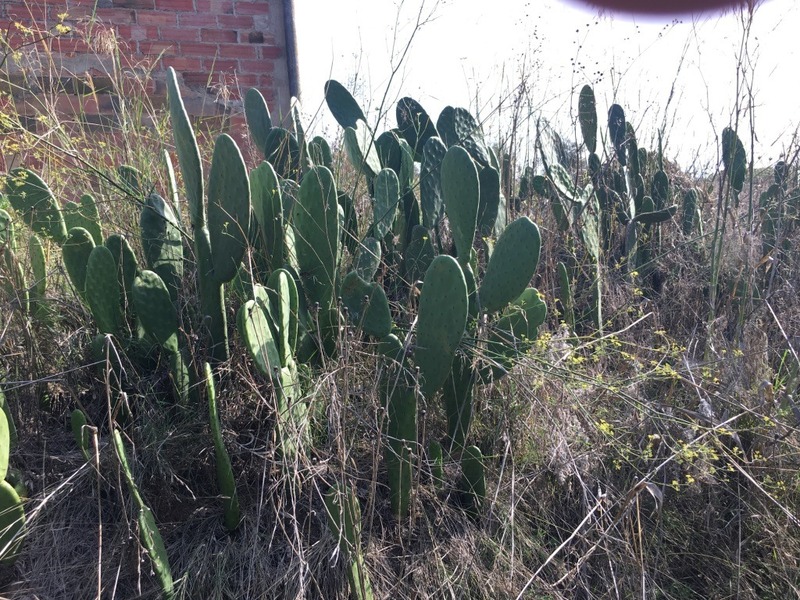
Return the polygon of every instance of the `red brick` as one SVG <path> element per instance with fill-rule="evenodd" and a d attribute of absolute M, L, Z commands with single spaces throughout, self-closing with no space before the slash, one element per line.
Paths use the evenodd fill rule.
<path fill-rule="evenodd" d="M 273 61 L 267 60 L 239 60 L 239 66 L 242 73 L 273 73 L 275 69 L 275 65 Z"/>
<path fill-rule="evenodd" d="M 155 0 L 115 0 L 114 4 L 119 7 L 123 8 L 146 9 L 155 9 Z"/>
<path fill-rule="evenodd" d="M 168 42 L 156 41 L 141 41 L 138 45 L 140 54 L 155 56 L 164 52 L 173 53 L 177 51 L 177 45 Z"/>
<path fill-rule="evenodd" d="M 47 6 L 33 6 L 26 2 L 23 4 L 13 4 L 9 6 L 5 2 L 6 8 L 6 13 L 9 18 L 13 20 L 18 20 L 31 19 L 39 21 L 45 20 L 47 16 Z"/>
<path fill-rule="evenodd" d="M 85 53 L 89 52 L 89 47 L 83 39 L 63 37 L 51 39 L 51 47 L 54 52 L 65 53 Z"/>
<path fill-rule="evenodd" d="M 282 58 L 284 54 L 283 49 L 279 46 L 274 46 L 264 45 L 259 47 L 260 53 L 261 58 L 268 59 L 273 59 Z"/>
<path fill-rule="evenodd" d="M 118 36 L 124 40 L 130 42 L 150 40 L 157 39 L 158 33 L 158 28 L 154 27 L 147 27 L 139 25 L 118 25 L 117 30 Z"/>
<path fill-rule="evenodd" d="M 274 89 L 274 79 L 269 75 L 259 75 L 259 89 L 267 88 L 268 89 Z"/>
<path fill-rule="evenodd" d="M 202 70 L 204 66 L 200 58 L 191 58 L 183 56 L 171 56 L 169 57 L 165 57 L 161 62 L 164 67 L 172 66 L 177 71 Z"/>
<path fill-rule="evenodd" d="M 134 23 L 136 15 L 134 10 L 110 8 L 112 9 L 97 9 L 96 14 L 97 18 L 107 23 L 116 24 L 127 24 Z M 88 8 L 83 15 L 80 16 L 88 17 L 92 16 L 92 9 Z M 70 15 L 73 16 L 78 16 L 80 15 Z"/>
<path fill-rule="evenodd" d="M 208 43 L 181 42 L 180 47 L 180 53 L 187 56 L 212 57 L 217 54 L 217 45 Z"/>
<path fill-rule="evenodd" d="M 187 11 L 191 11 L 195 9 L 194 0 L 155 0 L 155 8 L 158 10 Z"/>
<path fill-rule="evenodd" d="M 269 15 L 269 3 L 265 1 L 252 2 L 248 2 L 237 0 L 235 6 L 235 14 L 240 15 Z"/>
<path fill-rule="evenodd" d="M 201 29 L 201 37 L 202 41 L 207 42 L 237 43 L 238 39 L 238 35 L 235 30 L 215 29 Z"/>
<path fill-rule="evenodd" d="M 234 14 L 233 0 L 196 0 L 196 6 L 198 13 L 203 13 L 203 12 L 217 15 L 226 14 Z"/>
<path fill-rule="evenodd" d="M 237 29 L 235 30 L 244 29 L 252 29 L 254 26 L 254 21 L 252 16 L 221 15 L 220 15 L 218 17 L 219 26 L 224 28 Z"/>
<path fill-rule="evenodd" d="M 239 69 L 239 61 L 232 59 L 224 59 L 212 57 L 213 58 L 208 58 L 203 61 L 203 68 L 208 72 L 224 72 L 235 71 Z"/>
<path fill-rule="evenodd" d="M 143 25 L 168 26 L 177 26 L 177 17 L 175 13 L 165 12 L 137 11 L 136 14 L 137 23 Z"/>
<path fill-rule="evenodd" d="M 231 44 L 219 44 L 219 56 L 226 58 L 249 59 L 257 58 L 257 48 L 251 45 Z"/>
<path fill-rule="evenodd" d="M 182 73 L 184 84 L 191 86 L 206 86 L 211 85 L 215 82 L 215 78 L 209 75 L 209 73 L 201 71 L 186 71 Z"/>
<path fill-rule="evenodd" d="M 212 28 L 217 26 L 217 16 L 209 13 L 205 14 L 196 14 L 182 13 L 177 15 L 180 27 L 195 27 L 204 28 L 202 27 Z"/>
<path fill-rule="evenodd" d="M 190 41 L 199 41 L 199 33 L 198 29 L 194 28 L 166 27 L 159 27 L 159 39 L 163 41 L 175 42 Z"/>
<path fill-rule="evenodd" d="M 244 74 L 240 73 L 236 75 L 236 82 L 244 91 L 249 88 L 257 87 L 259 83 L 259 76 L 255 74 Z"/>

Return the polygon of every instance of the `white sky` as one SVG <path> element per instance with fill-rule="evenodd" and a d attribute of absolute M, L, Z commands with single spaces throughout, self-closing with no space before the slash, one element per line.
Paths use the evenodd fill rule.
<path fill-rule="evenodd" d="M 554 122 L 563 136 L 576 136 L 573 115 L 578 90 L 587 82 L 594 86 L 602 132 L 608 107 L 615 101 L 624 107 L 627 119 L 635 125 L 641 146 L 656 150 L 656 129 L 666 122 L 665 154 L 687 167 L 703 168 L 716 161 L 716 136 L 731 122 L 737 103 L 737 57 L 742 56 L 743 18 L 737 14 L 662 22 L 624 17 L 601 17 L 582 7 L 554 0 L 295 0 L 303 108 L 313 122 L 311 130 L 332 140 L 339 132 L 322 101 L 323 84 L 329 77 L 341 81 L 360 100 L 373 126 L 379 121 L 378 110 L 385 93 L 389 121 L 377 125 L 377 132 L 395 126 L 394 109 L 397 98 L 407 95 L 417 99 L 435 119 L 446 105 L 467 107 L 482 120 L 490 143 L 508 134 L 513 102 L 520 83 L 526 81 L 524 115 L 542 116 Z M 740 100 L 746 108 L 747 88 L 753 89 L 757 163 L 768 164 L 795 150 L 792 137 L 800 121 L 800 75 L 797 71 L 800 30 L 800 4 L 790 0 L 769 0 L 756 10 L 750 34 L 744 77 L 739 71 Z M 738 130 L 749 154 L 751 113 L 742 110 Z M 399 59 L 413 33 L 410 49 L 403 62 Z M 414 26 L 421 11 L 424 23 L 419 29 Z M 393 80 L 392 69 L 400 65 Z"/>

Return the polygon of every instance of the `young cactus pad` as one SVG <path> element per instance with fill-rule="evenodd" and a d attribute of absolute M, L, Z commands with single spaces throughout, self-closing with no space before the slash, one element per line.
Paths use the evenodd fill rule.
<path fill-rule="evenodd" d="M 209 407 L 209 415 L 212 437 L 214 445 L 217 479 L 223 501 L 225 526 L 230 531 L 236 530 L 240 522 L 240 510 L 233 472 L 229 456 L 223 441 L 216 399 L 216 393 L 210 365 L 205 363 L 205 376 Z"/>

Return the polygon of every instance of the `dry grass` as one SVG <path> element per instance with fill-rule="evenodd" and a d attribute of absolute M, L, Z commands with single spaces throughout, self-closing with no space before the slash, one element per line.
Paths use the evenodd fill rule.
<path fill-rule="evenodd" d="M 243 513 L 242 525 L 230 534 L 222 526 L 211 437 L 204 406 L 176 409 L 170 401 L 167 371 L 154 357 L 146 368 L 124 360 L 124 381 L 90 357 L 91 318 L 68 285 L 56 247 L 49 248 L 50 322 L 29 321 L 13 310 L 13 298 L 0 297 L 0 373 L 21 439 L 10 461 L 27 489 L 28 526 L 23 554 L 15 564 L 0 569 L 0 591 L 10 599 L 157 598 L 159 592 L 110 439 L 112 415 L 125 430 L 135 479 L 155 514 L 181 598 L 348 598 L 347 564 L 326 524 L 322 493 L 339 481 L 355 488 L 362 512 L 362 543 L 376 598 L 703 598 L 787 598 L 799 596 L 800 423 L 791 403 L 797 387 L 796 333 L 799 329 L 797 231 L 789 238 L 793 248 L 765 274 L 758 230 L 746 231 L 743 202 L 726 233 L 715 322 L 706 328 L 709 292 L 708 237 L 681 235 L 677 222 L 665 224 L 656 267 L 664 285 L 631 277 L 609 257 L 604 266 L 605 337 L 597 339 L 584 322 L 572 333 L 551 314 L 533 351 L 505 378 L 476 390 L 473 440 L 487 457 L 488 499 L 477 522 L 462 511 L 456 486 L 461 471 L 456 457 L 446 458 L 444 490 L 434 488 L 425 455 L 420 455 L 410 517 L 399 524 L 391 515 L 381 439 L 383 416 L 375 345 L 350 330 L 342 330 L 336 355 L 304 373 L 312 442 L 288 465 L 276 452 L 275 393 L 249 362 L 235 335 L 231 362 L 220 367 L 219 406 Z M 98 195 L 106 232 L 121 231 L 137 239 L 137 204 L 117 188 L 112 168 L 123 162 L 139 167 L 157 189 L 166 190 L 164 171 L 153 158 L 172 140 L 164 114 L 137 95 L 138 117 L 123 120 L 126 146 L 98 145 L 96 132 L 41 108 L 52 129 L 35 136 L 11 117 L 2 145 L 6 163 L 36 164 L 59 198 L 71 199 L 89 189 Z M 544 243 L 535 282 L 552 307 L 557 293 L 556 262 L 568 256 L 585 272 L 579 284 L 589 281 L 587 258 L 559 233 L 549 207 L 538 197 L 520 209 L 540 225 Z M 79 406 L 97 428 L 94 460 L 86 464 L 69 431 L 69 412 Z M 676 197 L 691 185 L 704 188 L 703 223 L 712 228 L 717 181 L 697 181 L 669 167 Z M 363 184 L 340 155 L 336 165 L 341 187 L 352 192 L 361 215 L 371 207 Z M 420 407 L 420 433 L 427 441 L 443 430 L 445 418 L 437 401 Z M 185 336 L 196 340 L 203 326 L 192 319 L 194 283 L 187 275 L 181 300 L 186 309 Z M 759 288 L 769 278 L 768 296 L 739 298 L 731 292 L 740 279 Z M 580 287 L 574 297 L 579 308 L 591 300 Z M 751 193 L 757 198 L 768 182 L 755 180 Z M 193 343 L 196 364 L 202 360 L 202 348 Z M 414 302 L 398 297 L 397 312 Z"/>

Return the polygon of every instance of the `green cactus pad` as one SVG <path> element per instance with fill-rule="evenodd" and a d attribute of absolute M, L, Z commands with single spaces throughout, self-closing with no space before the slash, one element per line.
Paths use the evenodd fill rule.
<path fill-rule="evenodd" d="M 31 171 L 23 168 L 16 168 L 11 171 L 6 181 L 6 191 L 8 199 L 11 205 L 35 233 L 48 236 L 59 245 L 64 243 L 68 234 L 62 213 L 56 200 L 47 184 L 37 175 Z"/>
<path fill-rule="evenodd" d="M 0 410 L 0 480 L 5 480 L 8 471 L 10 451 L 11 449 L 11 430 L 7 416 L 5 411 Z"/>
<path fill-rule="evenodd" d="M 181 234 L 177 220 L 169 204 L 159 194 L 150 194 L 145 201 L 140 217 L 142 244 L 146 262 L 149 268 L 160 276 L 170 293 L 171 298 L 176 302 L 183 275 L 183 248 Z"/>
<path fill-rule="evenodd" d="M 641 212 L 635 216 L 634 221 L 642 224 L 649 225 L 660 223 L 670 220 L 677 213 L 677 205 L 673 205 L 669 207 L 661 210 L 655 210 L 647 212 Z M 650 206 L 653 206 L 652 199 L 650 199 Z M 649 197 L 645 197 L 645 201 L 649 199 Z M 643 209 L 648 208 L 643 205 Z"/>
<path fill-rule="evenodd" d="M 373 140 L 373 134 L 365 121 L 357 121 L 353 127 L 347 127 L 344 131 L 344 136 L 343 141 L 346 153 L 352 165 L 363 172 L 370 180 L 374 178 L 381 169 L 380 159 L 378 155 L 376 147 Z"/>
<path fill-rule="evenodd" d="M 172 123 L 174 140 L 188 200 L 191 222 L 196 231 L 205 226 L 205 216 L 203 172 L 196 138 L 180 94 L 176 73 L 170 66 L 167 70 L 167 85 L 170 114 Z"/>
<path fill-rule="evenodd" d="M 392 169 L 388 168 L 380 170 L 373 183 L 375 201 L 373 207 L 373 235 L 379 239 L 383 239 L 392 229 L 397 214 L 400 197 L 400 190 L 398 177 Z"/>
<path fill-rule="evenodd" d="M 250 88 L 246 93 L 244 100 L 245 115 L 248 127 L 254 143 L 263 153 L 266 147 L 267 137 L 272 126 L 272 122 L 269 110 L 266 102 L 260 91 L 254 88 Z"/>
<path fill-rule="evenodd" d="M 445 382 L 442 389 L 442 397 L 447 418 L 448 429 L 449 451 L 454 452 L 460 451 L 464 446 L 469 433 L 472 416 L 472 405 L 474 385 L 478 375 L 473 368 L 468 357 L 457 354 L 452 364 L 452 368 L 448 378 Z"/>
<path fill-rule="evenodd" d="M 25 527 L 25 515 L 22 501 L 13 486 L 3 479 L 0 483 L 0 564 L 9 565 L 13 563 L 19 555 L 23 539 L 22 535 Z"/>
<path fill-rule="evenodd" d="M 506 311 L 492 326 L 489 333 L 487 347 L 487 356 L 496 363 L 495 376 L 498 377 L 512 367 L 515 359 L 526 352 L 531 346 L 531 342 L 537 338 L 538 328 L 544 321 L 548 311 L 536 288 L 527 288 L 509 307 Z"/>
<path fill-rule="evenodd" d="M 7 211 L 0 209 L 0 249 L 10 248 L 12 251 L 16 251 L 16 242 L 14 232 L 14 226 L 12 218 Z"/>
<path fill-rule="evenodd" d="M 142 544 L 147 551 L 164 596 L 165 600 L 171 600 L 174 596 L 174 586 L 167 553 L 161 536 L 150 508 L 146 505 L 133 478 L 132 472 L 128 462 L 124 445 L 119 431 L 115 429 L 113 433 L 113 439 L 122 470 L 132 496 L 139 509 L 137 520 Z"/>
<path fill-rule="evenodd" d="M 81 410 L 76 408 L 72 411 L 70 419 L 73 436 L 86 461 L 90 461 L 90 435 L 86 418 L 84 414 Z"/>
<path fill-rule="evenodd" d="M 89 256 L 95 246 L 90 233 L 86 230 L 82 228 L 75 228 L 70 231 L 68 236 L 62 247 L 63 259 L 66 269 L 72 283 L 79 295 L 83 298 L 86 284 L 86 272 Z"/>
<path fill-rule="evenodd" d="M 559 299 L 561 303 L 562 319 L 570 328 L 570 330 L 574 329 L 575 323 L 573 304 L 572 287 L 570 284 L 570 277 L 566 265 L 562 262 L 557 263 L 557 270 L 559 285 Z"/>
<path fill-rule="evenodd" d="M 596 143 L 598 120 L 595 103 L 595 97 L 592 88 L 588 85 L 584 85 L 580 92 L 578 105 L 580 126 L 584 142 L 589 152 L 593 154 L 596 150 Z"/>
<path fill-rule="evenodd" d="M 65 204 L 62 210 L 63 216 L 67 230 L 77 227 L 82 227 L 89 231 L 96 245 L 103 244 L 103 239 L 100 224 L 100 219 L 96 203 L 92 195 L 86 194 L 80 198 L 80 204 L 70 201 Z"/>
<path fill-rule="evenodd" d="M 404 258 L 405 262 L 405 280 L 409 284 L 422 279 L 425 273 L 435 257 L 435 250 L 431 239 L 429 230 L 422 226 L 418 225 L 413 228 L 410 241 L 407 247 L 406 253 Z"/>
<path fill-rule="evenodd" d="M 378 353 L 389 360 L 398 363 L 403 363 L 404 348 L 403 344 L 395 334 L 389 334 L 380 340 L 378 344 Z"/>
<path fill-rule="evenodd" d="M 426 141 L 423 151 L 420 175 L 420 202 L 424 226 L 429 229 L 434 228 L 440 220 L 444 204 L 441 183 L 441 166 L 448 149 L 438 137 L 432 137 Z"/>
<path fill-rule="evenodd" d="M 9 430 L 9 445 L 11 449 L 15 448 L 18 442 L 18 436 L 16 428 L 7 399 L 1 387 L 0 388 L 0 408 L 6 417 Z"/>
<path fill-rule="evenodd" d="M 155 339 L 157 343 L 173 354 L 178 354 L 179 350 L 178 341 L 178 321 L 176 311 L 164 282 L 154 271 L 144 270 L 135 278 L 132 290 L 132 298 L 136 313 L 145 331 Z"/>
<path fill-rule="evenodd" d="M 263 162 L 250 173 L 250 178 L 253 212 L 260 229 L 270 271 L 281 267 L 285 261 L 285 246 L 282 195 L 279 179 L 271 164 L 267 162 Z"/>
<path fill-rule="evenodd" d="M 247 350 L 260 373 L 265 377 L 273 380 L 279 377 L 279 371 L 281 367 L 281 354 L 274 338 L 267 311 L 257 301 L 251 300 L 242 305 L 237 315 L 237 327 Z"/>
<path fill-rule="evenodd" d="M 438 135 L 435 125 L 429 115 L 419 103 L 410 97 L 403 97 L 398 102 L 396 108 L 396 117 L 400 133 L 413 151 L 414 158 L 417 162 L 421 162 L 423 149 L 428 139 Z"/>
<path fill-rule="evenodd" d="M 95 247 L 91 252 L 88 259 L 86 271 L 86 283 L 85 296 L 100 333 L 116 334 L 120 329 L 123 322 L 123 317 L 121 309 L 121 299 L 117 274 L 117 267 L 111 252 L 107 247 L 101 245 Z"/>
<path fill-rule="evenodd" d="M 289 130 L 279 127 L 273 127 L 268 134 L 264 151 L 265 159 L 272 164 L 279 175 L 284 178 L 298 178 L 300 169 L 300 160 L 301 150 L 296 139 Z"/>
<path fill-rule="evenodd" d="M 479 235 L 483 237 L 491 235 L 495 229 L 501 200 L 500 177 L 499 172 L 492 167 L 484 167 L 479 174 L 479 178 L 480 200 L 477 219 L 477 227 Z"/>
<path fill-rule="evenodd" d="M 443 452 L 441 444 L 436 439 L 431 439 L 428 445 L 428 461 L 432 483 L 436 489 L 442 489 L 444 486 Z"/>
<path fill-rule="evenodd" d="M 486 492 L 486 483 L 484 461 L 483 455 L 479 448 L 475 446 L 471 446 L 466 448 L 462 456 L 461 463 L 462 472 L 463 476 L 459 487 L 462 493 L 462 500 L 467 513 L 472 517 L 476 519 L 485 500 Z"/>
<path fill-rule="evenodd" d="M 110 251 L 113 257 L 117 267 L 117 275 L 119 287 L 123 292 L 129 305 L 132 301 L 130 296 L 134 280 L 139 271 L 139 265 L 136 256 L 127 240 L 124 236 L 117 234 L 113 234 L 107 238 L 105 245 Z"/>
<path fill-rule="evenodd" d="M 328 489 L 324 496 L 324 501 L 329 529 L 338 543 L 340 551 L 349 559 L 348 577 L 352 595 L 355 600 L 373 600 L 373 593 L 361 550 L 360 539 L 361 515 L 358 500 L 353 490 L 343 485 L 338 484 Z"/>
<path fill-rule="evenodd" d="M 457 144 L 466 150 L 476 163 L 482 167 L 491 166 L 489 152 L 484 141 L 482 132 L 479 124 L 471 114 L 465 109 L 448 106 L 441 112 L 436 124 L 436 128 L 443 142 L 450 148 Z"/>
<path fill-rule="evenodd" d="M 386 295 L 382 287 L 376 283 L 368 283 L 355 272 L 350 272 L 343 280 L 340 292 L 343 304 L 348 310 L 348 317 L 352 324 L 360 328 L 367 334 L 377 338 L 382 338 L 390 333 L 392 326 L 391 313 Z"/>
<path fill-rule="evenodd" d="M 216 139 L 209 178 L 208 193 L 208 225 L 212 252 L 213 278 L 218 283 L 230 282 L 236 274 L 247 244 L 250 214 L 250 188 L 247 170 L 239 148 L 230 136 L 223 134 Z"/>
<path fill-rule="evenodd" d="M 361 108 L 357 102 L 346 88 L 336 80 L 330 80 L 325 83 L 325 99 L 329 109 L 336 120 L 343 129 L 350 127 L 355 128 L 358 120 L 366 122 L 366 117 Z"/>
<path fill-rule="evenodd" d="M 467 288 L 462 269 L 452 257 L 441 255 L 433 260 L 425 275 L 425 282 L 420 299 L 417 323 L 417 337 L 414 358 L 422 377 L 421 389 L 426 398 L 431 399 L 448 377 L 456 350 L 464 333 L 468 311 L 468 297 Z"/>
<path fill-rule="evenodd" d="M 324 167 L 314 167 L 305 175 L 300 189 L 299 200 L 293 207 L 293 221 L 295 236 L 295 248 L 301 275 L 309 302 L 313 303 L 318 302 L 322 308 L 333 306 L 336 273 L 339 257 L 339 234 L 338 206 L 335 182 L 330 171 Z"/>
<path fill-rule="evenodd" d="M 418 454 L 417 443 L 417 400 L 414 388 L 406 383 L 403 374 L 398 376 L 389 371 L 384 375 L 385 379 L 381 384 L 386 398 L 386 441 L 384 453 L 387 466 L 390 495 L 390 503 L 393 515 L 399 519 L 407 515 L 410 504 L 413 481 L 413 456 Z"/>
<path fill-rule="evenodd" d="M 329 144 L 322 136 L 315 136 L 309 143 L 309 152 L 312 160 L 315 165 L 324 166 L 329 169 L 332 169 L 333 161 L 332 152 Z"/>
<path fill-rule="evenodd" d="M 624 109 L 618 104 L 614 104 L 609 108 L 608 117 L 608 126 L 610 137 L 615 149 L 618 161 L 622 166 L 626 166 L 625 139 L 625 125 L 626 123 Z"/>
<path fill-rule="evenodd" d="M 229 455 L 225 447 L 222 435 L 222 430 L 218 411 L 214 381 L 210 366 L 207 362 L 204 369 L 209 408 L 209 418 L 211 431 L 215 452 L 215 459 L 217 479 L 223 501 L 225 527 L 231 532 L 237 528 L 241 519 L 237 491 Z"/>
<path fill-rule="evenodd" d="M 452 146 L 447 152 L 442 163 L 441 172 L 441 182 L 445 208 L 460 263 L 466 263 L 469 259 L 475 234 L 480 197 L 479 177 L 474 162 L 465 149 L 459 146 Z"/>
<path fill-rule="evenodd" d="M 654 201 L 656 210 L 660 210 L 664 208 L 669 200 L 669 179 L 665 172 L 660 170 L 654 174 L 651 191 L 652 197 Z"/>
<path fill-rule="evenodd" d="M 371 281 L 374 277 L 377 271 L 380 266 L 382 254 L 380 243 L 378 240 L 372 237 L 367 237 L 360 243 L 357 257 L 353 269 L 365 281 Z"/>
<path fill-rule="evenodd" d="M 728 126 L 722 131 L 722 156 L 727 178 L 729 178 L 730 184 L 734 194 L 738 194 L 742 191 L 747 171 L 747 159 L 744 147 L 736 132 Z"/>
<path fill-rule="evenodd" d="M 45 250 L 40 238 L 36 234 L 32 234 L 29 238 L 28 251 L 33 279 L 30 290 L 32 300 L 40 301 L 44 300 L 47 287 L 47 270 Z"/>
<path fill-rule="evenodd" d="M 682 230 L 685 235 L 690 235 L 694 229 L 695 223 L 695 216 L 697 212 L 698 196 L 696 189 L 691 188 L 685 192 L 683 201 L 682 212 Z"/>
<path fill-rule="evenodd" d="M 272 318 L 278 347 L 280 355 L 280 362 L 283 367 L 287 367 L 292 357 L 296 354 L 299 326 L 299 297 L 298 290 L 293 277 L 287 270 L 279 269 L 271 274 L 267 283 L 269 307 L 269 314 Z"/>
<path fill-rule="evenodd" d="M 541 243 L 538 227 L 528 217 L 520 217 L 509 225 L 495 245 L 479 291 L 481 309 L 489 313 L 500 310 L 522 293 L 530 282 L 538 265 Z"/>

